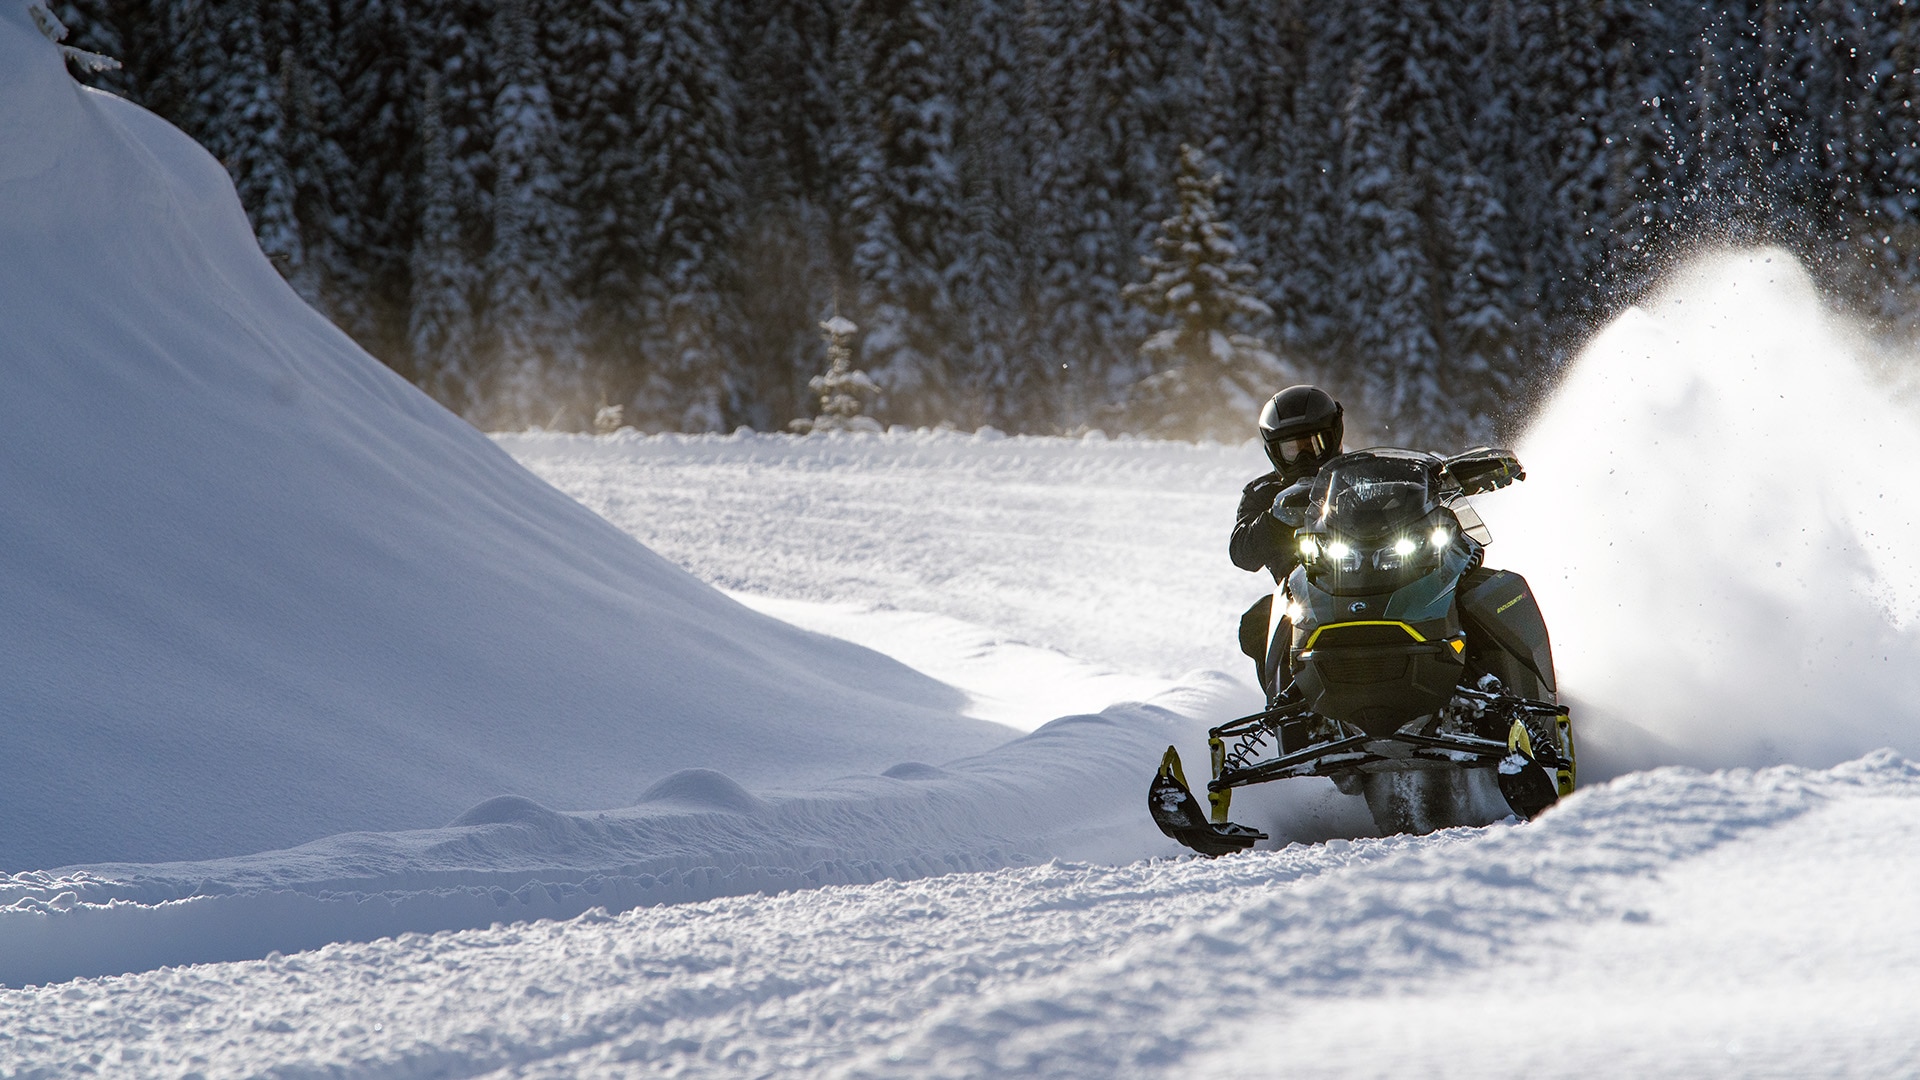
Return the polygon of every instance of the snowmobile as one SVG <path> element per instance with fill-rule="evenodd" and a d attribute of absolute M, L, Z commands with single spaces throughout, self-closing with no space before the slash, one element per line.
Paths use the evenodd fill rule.
<path fill-rule="evenodd" d="M 1163 833 L 1195 851 L 1216 856 L 1248 848 L 1267 834 L 1228 820 L 1233 789 L 1287 778 L 1326 776 L 1345 794 L 1362 796 L 1383 834 L 1485 824 L 1516 814 L 1529 820 L 1575 788 L 1575 756 L 1569 711 L 1558 704 L 1547 626 L 1523 577 L 1481 566 L 1491 535 L 1466 498 L 1525 479 L 1519 461 L 1508 451 L 1480 447 L 1451 458 L 1396 448 L 1373 448 L 1340 455 L 1277 497 L 1273 516 L 1294 530 L 1299 562 L 1276 589 L 1267 634 L 1264 680 L 1272 689 L 1266 709 L 1210 730 L 1209 814 L 1190 792 L 1177 750 L 1169 746 L 1148 791 L 1151 814 Z"/>

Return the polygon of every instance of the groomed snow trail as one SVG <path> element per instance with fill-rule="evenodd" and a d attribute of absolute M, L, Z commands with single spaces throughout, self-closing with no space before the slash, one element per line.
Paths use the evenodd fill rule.
<path fill-rule="evenodd" d="M 1262 576 L 1238 571 L 1225 556 L 1240 485 L 1269 468 L 1256 442 L 1230 447 L 1130 440 L 1031 438 L 921 431 L 875 436 L 794 437 L 743 432 L 727 437 L 620 434 L 601 438 L 548 434 L 500 435 L 495 441 L 536 473 L 665 557 L 721 588 L 759 597 L 939 614 L 987 629 L 1004 640 L 1042 647 L 1131 676 L 1172 679 L 1196 669 L 1252 674 L 1233 637 L 1239 613 L 1262 592 Z"/>
<path fill-rule="evenodd" d="M 152 1075 L 605 1076 L 1358 1075 L 1587 1076 L 1603 1071 L 1645 1076 L 1892 1075 L 1918 1063 L 1910 973 L 1920 961 L 1920 943 L 1895 921 L 1920 882 L 1920 862 L 1888 857 L 1920 841 L 1920 768 L 1886 753 L 1822 773 L 1794 768 L 1713 774 L 1661 769 L 1582 794 L 1534 824 L 1296 848 L 1211 860 L 1177 859 L 1105 867 L 1068 864 L 754 897 L 325 948 L 302 955 L 0 992 L 0 1060 L 20 1076 L 94 1069 Z"/>

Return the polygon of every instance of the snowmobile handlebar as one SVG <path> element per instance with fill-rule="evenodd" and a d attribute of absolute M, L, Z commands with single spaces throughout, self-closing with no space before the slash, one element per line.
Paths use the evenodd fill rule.
<path fill-rule="evenodd" d="M 1516 455 L 1508 450 L 1484 447 L 1477 447 L 1443 460 L 1441 464 L 1442 481 L 1458 488 L 1462 494 L 1473 495 L 1499 489 L 1526 478 L 1525 473 Z"/>

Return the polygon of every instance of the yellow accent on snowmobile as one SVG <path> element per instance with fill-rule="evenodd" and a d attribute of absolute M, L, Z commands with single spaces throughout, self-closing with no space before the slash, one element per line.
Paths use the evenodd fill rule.
<path fill-rule="evenodd" d="M 1170 745 L 1163 756 L 1160 771 L 1178 781 L 1182 787 L 1189 787 L 1185 778 L 1180 758 L 1175 747 Z"/>
<path fill-rule="evenodd" d="M 1464 653 L 1465 645 L 1464 637 L 1452 639 L 1449 643 L 1457 655 Z"/>
<path fill-rule="evenodd" d="M 1510 752 L 1517 751 L 1530 761 L 1535 757 L 1530 735 L 1522 721 L 1516 718 L 1510 726 L 1507 743 Z"/>
<path fill-rule="evenodd" d="M 1576 789 L 1577 765 L 1574 741 L 1572 736 L 1570 715 L 1566 712 L 1562 712 L 1555 719 L 1556 729 L 1561 744 L 1562 756 L 1566 763 L 1564 768 L 1556 770 L 1558 794 L 1562 797 L 1569 795 Z"/>
<path fill-rule="evenodd" d="M 1343 622 L 1326 624 L 1316 628 L 1302 649 L 1311 649 L 1322 634 L 1329 630 L 1360 626 L 1384 626 L 1397 627 L 1403 630 L 1416 642 L 1423 642 L 1427 640 L 1408 623 L 1396 620 L 1356 620 Z"/>
<path fill-rule="evenodd" d="M 1231 789 L 1224 788 L 1217 791 L 1209 790 L 1208 798 L 1211 809 L 1211 821 L 1215 824 L 1228 824 L 1231 795 Z M 1211 772 L 1214 779 L 1219 777 L 1224 767 L 1224 743 L 1217 735 L 1210 735 L 1208 740 Z"/>
<path fill-rule="evenodd" d="M 1567 712 L 1561 712 L 1554 719 L 1559 755 L 1565 765 L 1555 769 L 1556 792 L 1559 797 L 1570 795 L 1576 789 L 1577 767 L 1570 716 Z M 1518 751 L 1531 760 L 1535 757 L 1531 736 L 1521 721 L 1515 720 L 1509 732 L 1508 745 L 1510 751 Z"/>

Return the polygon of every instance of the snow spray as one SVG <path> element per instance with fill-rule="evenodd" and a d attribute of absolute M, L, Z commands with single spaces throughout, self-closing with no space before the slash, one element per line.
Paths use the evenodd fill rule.
<path fill-rule="evenodd" d="M 1824 304 L 1807 272 L 1784 250 L 1725 253 L 1697 262 L 1645 303 L 1620 315 L 1581 351 L 1556 394 L 1517 446 L 1529 481 L 1476 502 L 1496 534 L 1488 563 L 1527 575 L 1550 626 L 1562 697 L 1574 706 L 1585 780 L 1665 763 L 1712 768 L 1790 763 L 1822 768 L 1882 746 L 1920 757 L 1920 424 L 1874 372 L 1871 347 Z"/>

